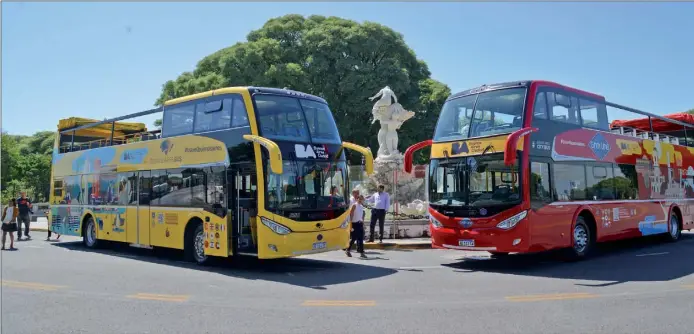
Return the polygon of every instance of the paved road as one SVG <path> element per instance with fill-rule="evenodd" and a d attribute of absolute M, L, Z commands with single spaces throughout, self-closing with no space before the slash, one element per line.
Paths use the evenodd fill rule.
<path fill-rule="evenodd" d="M 177 253 L 161 253 L 124 247 L 88 252 L 74 238 L 55 243 L 35 240 L 20 243 L 16 252 L 2 252 L 2 333 L 353 333 L 692 333 L 689 321 L 694 297 L 694 234 L 685 234 L 679 243 L 671 244 L 649 240 L 608 245 L 598 257 L 585 262 L 567 263 L 558 260 L 555 255 L 512 256 L 507 259 L 468 258 L 475 253 L 435 250 L 394 250 L 370 251 L 370 259 L 347 258 L 340 252 L 280 261 L 224 261 L 207 268 L 180 262 Z"/>

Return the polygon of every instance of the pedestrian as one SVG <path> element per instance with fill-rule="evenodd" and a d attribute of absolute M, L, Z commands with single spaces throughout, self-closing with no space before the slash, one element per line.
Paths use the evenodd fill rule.
<path fill-rule="evenodd" d="M 48 222 L 47 231 L 47 237 L 46 241 L 50 241 L 50 240 L 52 233 L 50 229 L 50 221 Z M 57 236 L 55 240 L 58 241 L 60 237 L 62 235 L 56 232 Z"/>
<path fill-rule="evenodd" d="M 22 225 L 23 223 L 25 228 L 24 235 L 28 241 L 31 238 L 29 234 L 30 230 L 30 215 L 32 212 L 32 205 L 31 200 L 26 197 L 26 192 L 22 191 L 19 198 L 16 200 L 19 213 L 17 222 L 18 228 L 18 233 L 17 240 L 20 241 L 22 233 Z"/>
<path fill-rule="evenodd" d="M 3 211 L 2 216 L 2 236 L 1 240 L 2 242 L 2 246 L 1 250 L 5 250 L 6 237 L 8 233 L 10 236 L 10 250 L 17 250 L 14 247 L 14 232 L 17 231 L 17 224 L 15 218 L 15 203 L 16 203 L 14 199 L 8 201 L 8 204 Z"/>
<path fill-rule="evenodd" d="M 350 214 L 349 214 L 351 225 L 350 241 L 349 245 L 345 252 L 348 257 L 351 257 L 351 249 L 356 241 L 357 246 L 357 252 L 359 252 L 361 258 L 366 258 L 364 250 L 364 231 L 363 220 L 365 216 L 363 205 L 363 197 L 360 197 L 358 190 L 352 190 L 352 197 L 350 200 Z"/>
<path fill-rule="evenodd" d="M 384 234 L 384 226 L 386 213 L 390 205 L 390 199 L 389 195 L 385 190 L 384 185 L 378 185 L 378 191 L 372 195 L 366 198 L 366 200 L 374 205 L 371 211 L 370 228 L 370 235 L 369 242 L 374 242 L 374 233 L 377 220 L 379 224 L 379 242 L 382 243 Z"/>

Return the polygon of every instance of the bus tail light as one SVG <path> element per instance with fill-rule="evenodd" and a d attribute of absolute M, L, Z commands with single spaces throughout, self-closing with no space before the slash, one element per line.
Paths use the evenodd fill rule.
<path fill-rule="evenodd" d="M 519 222 L 527 216 L 527 210 L 525 210 L 509 218 L 504 220 L 498 224 L 497 223 L 497 228 L 504 229 L 502 230 L 507 230 L 511 229 L 516 226 L 518 222 Z"/>
<path fill-rule="evenodd" d="M 286 235 L 292 232 L 289 228 L 264 217 L 260 217 L 261 221 L 263 225 L 267 226 L 269 228 L 274 232 L 280 235 Z"/>

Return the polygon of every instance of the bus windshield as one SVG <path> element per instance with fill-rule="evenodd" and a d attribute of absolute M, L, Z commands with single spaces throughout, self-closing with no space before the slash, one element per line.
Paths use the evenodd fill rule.
<path fill-rule="evenodd" d="M 279 175 L 271 172 L 268 165 L 267 172 L 267 187 L 268 209 L 275 212 L 286 211 L 298 211 L 342 209 L 347 207 L 345 188 L 346 161 L 332 162 L 323 162 L 296 160 L 284 160 L 283 167 L 283 174 Z"/>
<path fill-rule="evenodd" d="M 260 132 L 262 136 L 270 139 L 283 140 L 298 142 L 326 144 L 340 144 L 341 140 L 331 111 L 328 105 L 320 102 L 287 96 L 269 95 L 260 94 L 253 97 L 256 105 L 256 112 L 259 122 Z"/>
<path fill-rule="evenodd" d="M 521 198 L 518 163 L 511 166 L 505 166 L 502 154 L 491 154 L 480 156 L 432 160 L 430 164 L 430 205 L 435 209 L 445 209 L 454 211 L 458 209 L 483 209 L 491 214 L 497 209 L 501 210 L 519 203 Z"/>
<path fill-rule="evenodd" d="M 485 92 L 464 96 L 447 101 L 444 105 L 437 124 L 434 136 L 434 141 L 458 140 L 468 138 L 494 135 L 512 132 L 521 128 L 526 88 L 512 88 Z"/>

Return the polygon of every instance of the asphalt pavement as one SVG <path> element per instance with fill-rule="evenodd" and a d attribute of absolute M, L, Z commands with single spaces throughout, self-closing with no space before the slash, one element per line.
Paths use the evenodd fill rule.
<path fill-rule="evenodd" d="M 2 288 L 1 333 L 366 333 L 689 333 L 693 331 L 687 320 L 694 304 L 694 264 L 691 260 L 694 249 L 694 234 L 685 233 L 679 243 L 667 243 L 655 238 L 609 244 L 593 259 L 574 263 L 562 261 L 560 254 L 515 255 L 502 259 L 490 259 L 486 254 L 446 250 L 370 250 L 366 261 L 337 252 L 291 259 L 259 261 L 250 259 L 220 260 L 207 268 L 183 262 L 180 253 L 147 250 L 118 246 L 95 251 L 85 249 L 77 238 L 62 237 L 60 242 L 45 242 L 43 233 L 33 233 L 35 239 L 16 243 L 19 250 L 0 252 Z"/>

